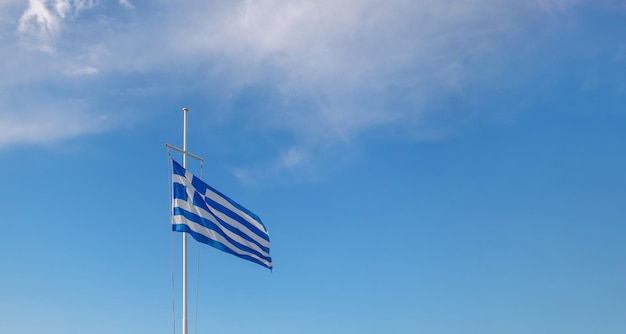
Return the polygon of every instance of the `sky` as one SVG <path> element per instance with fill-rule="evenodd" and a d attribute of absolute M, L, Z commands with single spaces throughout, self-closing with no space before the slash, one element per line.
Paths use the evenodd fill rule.
<path fill-rule="evenodd" d="M 168 143 L 182 148 L 182 107 L 189 108 L 189 151 L 206 159 L 203 164 L 190 159 L 188 169 L 261 217 L 270 234 L 274 271 L 195 242 L 189 244 L 189 333 L 331 333 L 623 334 L 626 330 L 626 2 L 614 0 L 476 0 L 208 1 L 0 0 L 0 157 L 4 191 L 0 192 L 0 333 L 181 333 L 181 234 L 170 231 L 170 187 Z M 181 162 L 181 154 L 172 150 L 171 156 Z"/>

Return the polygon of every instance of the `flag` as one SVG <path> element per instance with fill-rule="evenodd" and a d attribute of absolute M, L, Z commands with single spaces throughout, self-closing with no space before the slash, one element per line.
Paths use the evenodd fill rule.
<path fill-rule="evenodd" d="M 197 241 L 271 269 L 273 265 L 269 251 L 270 244 L 267 230 L 259 217 L 210 186 L 192 174 L 172 159 L 173 165 L 173 199 L 172 203 L 173 211 L 172 231 L 187 232 Z"/>

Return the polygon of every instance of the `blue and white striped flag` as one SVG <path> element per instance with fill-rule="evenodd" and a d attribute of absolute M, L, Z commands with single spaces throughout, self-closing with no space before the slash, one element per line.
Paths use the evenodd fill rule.
<path fill-rule="evenodd" d="M 186 232 L 199 242 L 207 244 L 223 251 L 256 263 L 271 269 L 273 265 L 269 251 L 270 244 L 268 232 L 259 217 L 210 186 L 186 170 L 173 159 L 173 199 L 172 203 L 173 211 L 172 230 L 180 232 Z"/>

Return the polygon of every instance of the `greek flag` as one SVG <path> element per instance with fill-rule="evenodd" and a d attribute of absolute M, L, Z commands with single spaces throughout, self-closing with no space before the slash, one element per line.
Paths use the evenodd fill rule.
<path fill-rule="evenodd" d="M 172 203 L 173 211 L 172 230 L 180 232 L 186 232 L 199 242 L 204 243 L 221 250 L 271 269 L 273 265 L 269 252 L 270 243 L 268 233 L 260 218 L 229 198 L 205 183 L 182 167 L 182 166 L 173 160 L 173 199 Z"/>

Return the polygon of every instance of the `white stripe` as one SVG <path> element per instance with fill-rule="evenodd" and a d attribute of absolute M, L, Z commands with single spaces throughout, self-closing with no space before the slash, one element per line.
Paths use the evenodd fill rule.
<path fill-rule="evenodd" d="M 262 249 L 256 244 L 247 240 L 223 227 L 210 213 L 205 210 L 190 203 L 182 200 L 177 199 L 173 202 L 175 202 L 174 207 L 178 207 L 182 209 L 196 214 L 197 215 L 214 223 L 222 232 L 235 241 L 252 249 L 268 257 L 271 255 Z"/>
<path fill-rule="evenodd" d="M 205 203 L 215 212 L 216 216 L 243 233 L 249 236 L 263 246 L 269 248 L 270 246 L 269 241 L 261 237 L 256 233 L 244 225 L 228 216 L 216 208 L 209 205 L 205 200 Z M 207 189 L 207 194 L 213 194 L 218 200 L 213 199 L 219 203 L 230 208 L 235 214 L 239 213 L 240 217 L 246 220 L 255 226 L 259 227 L 260 225 L 258 222 L 233 206 L 227 200 Z M 193 198 L 193 192 L 191 193 L 188 191 L 198 191 L 192 185 L 190 180 L 181 176 L 175 174 L 173 177 L 174 182 L 187 186 L 187 195 L 191 198 Z M 260 231 L 265 231 L 265 229 L 261 227 Z"/>
<path fill-rule="evenodd" d="M 172 177 L 172 179 L 174 183 L 178 183 L 184 185 L 191 185 L 191 180 L 190 180 L 183 176 L 181 176 L 177 174 L 173 174 Z"/>
<path fill-rule="evenodd" d="M 209 206 L 217 217 L 226 223 L 234 227 L 239 230 L 243 233 L 249 236 L 263 246 L 269 248 L 270 246 L 269 242 L 265 239 L 264 239 L 244 225 L 233 219 L 217 209 L 207 204 Z"/>
<path fill-rule="evenodd" d="M 253 218 L 246 213 L 240 210 L 234 206 L 227 200 L 216 193 L 207 188 L 207 192 L 206 192 L 205 196 L 222 205 L 241 217 L 257 228 L 261 231 L 268 233 L 263 225 Z"/>
<path fill-rule="evenodd" d="M 235 241 L 252 249 L 256 251 L 265 256 L 270 257 L 269 253 L 260 248 L 258 245 L 247 240 L 223 227 L 222 224 L 215 220 L 215 218 L 208 212 L 202 208 L 195 206 L 191 203 L 178 199 L 174 199 L 174 207 L 178 207 L 185 210 L 193 213 L 214 223 L 222 232 Z"/>
<path fill-rule="evenodd" d="M 182 224 L 186 225 L 193 231 L 197 233 L 205 236 L 210 239 L 217 241 L 229 248 L 234 252 L 241 255 L 246 255 L 254 258 L 265 264 L 270 267 L 272 266 L 271 262 L 259 257 L 255 254 L 246 252 L 241 250 L 233 245 L 221 236 L 215 232 L 201 225 L 189 220 L 182 216 L 178 215 L 174 216 L 175 224 Z"/>

